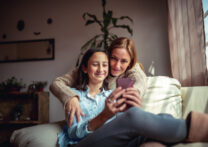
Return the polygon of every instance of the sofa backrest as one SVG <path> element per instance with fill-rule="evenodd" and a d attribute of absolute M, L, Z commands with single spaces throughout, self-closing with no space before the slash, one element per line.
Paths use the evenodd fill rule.
<path fill-rule="evenodd" d="M 191 111 L 195 111 L 199 112 L 208 113 L 208 86 L 197 86 L 193 87 L 181 87 L 182 106 L 182 117 L 185 118 L 186 118 L 187 114 Z"/>

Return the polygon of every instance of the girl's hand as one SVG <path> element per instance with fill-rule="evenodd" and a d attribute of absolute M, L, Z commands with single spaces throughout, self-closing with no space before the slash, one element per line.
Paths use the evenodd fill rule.
<path fill-rule="evenodd" d="M 122 98 L 123 93 L 124 95 L 125 90 L 120 87 L 118 88 L 116 88 L 112 94 L 106 99 L 105 108 L 102 113 L 106 119 L 108 119 L 115 115 L 117 112 L 121 112 L 126 108 L 125 99 L 126 98 Z"/>
<path fill-rule="evenodd" d="M 142 99 L 140 95 L 138 90 L 136 88 L 132 87 L 130 88 L 128 88 L 126 89 L 124 95 L 123 93 L 123 97 L 126 99 L 125 103 L 129 106 L 133 106 L 141 108 L 142 104 Z"/>
<path fill-rule="evenodd" d="M 118 112 L 123 111 L 126 107 L 125 100 L 124 98 L 120 98 L 125 91 L 126 90 L 121 89 L 121 87 L 120 87 L 116 89 L 115 90 L 115 91 L 111 93 L 111 95 L 106 99 L 105 103 L 105 107 L 103 111 L 97 116 L 93 119 L 89 121 L 88 130 L 91 131 L 95 130 L 104 124 L 104 123 Z"/>
<path fill-rule="evenodd" d="M 77 96 L 72 97 L 66 104 L 65 109 L 65 115 L 66 121 L 69 127 L 72 125 L 74 117 L 74 115 L 76 115 L 76 119 L 78 123 L 80 120 L 80 116 L 84 116 L 84 113 L 83 115 L 82 111 L 80 107 L 80 104 Z"/>

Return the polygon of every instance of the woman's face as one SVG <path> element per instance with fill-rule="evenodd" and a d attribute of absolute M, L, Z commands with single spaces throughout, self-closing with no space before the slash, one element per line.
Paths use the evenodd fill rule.
<path fill-rule="evenodd" d="M 106 77 L 108 76 L 109 66 L 108 58 L 106 54 L 102 52 L 97 52 L 95 53 L 90 57 L 88 61 L 87 68 L 85 68 L 84 66 L 83 71 L 88 74 L 89 80 L 89 82 L 98 83 L 103 82 Z"/>
<path fill-rule="evenodd" d="M 113 50 L 111 54 L 110 61 L 110 65 L 111 75 L 116 77 L 119 76 L 125 72 L 131 61 L 131 59 L 130 55 L 126 49 L 124 48 L 117 48 L 113 49 Z"/>

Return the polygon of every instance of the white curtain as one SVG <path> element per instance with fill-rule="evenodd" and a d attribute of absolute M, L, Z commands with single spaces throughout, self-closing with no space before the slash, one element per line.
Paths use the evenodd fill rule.
<path fill-rule="evenodd" d="M 205 49 L 204 26 L 203 22 L 203 18 L 202 1 L 200 0 L 168 0 L 168 13 L 169 11 L 168 20 L 169 42 L 170 48 L 171 66 L 172 72 L 172 76 L 177 79 L 181 82 L 182 86 L 198 86 L 207 85 L 207 74 Z"/>

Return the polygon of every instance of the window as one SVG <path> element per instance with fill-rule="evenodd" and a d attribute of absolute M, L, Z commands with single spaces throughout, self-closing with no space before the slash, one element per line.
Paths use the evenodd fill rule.
<path fill-rule="evenodd" d="M 206 60 L 207 70 L 208 68 L 208 0 L 202 0 L 203 9 L 204 15 L 204 24 L 205 34 L 205 38 L 206 42 L 205 40 L 206 44 Z"/>

